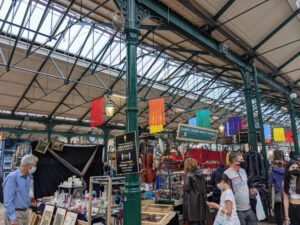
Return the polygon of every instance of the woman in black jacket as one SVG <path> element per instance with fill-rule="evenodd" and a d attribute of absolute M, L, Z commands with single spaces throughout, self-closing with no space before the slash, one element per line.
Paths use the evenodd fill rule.
<path fill-rule="evenodd" d="M 189 225 L 202 225 L 204 224 L 208 214 L 208 209 L 205 202 L 207 201 L 205 178 L 202 173 L 198 168 L 197 161 L 191 158 L 187 158 L 184 163 L 185 178 L 184 187 L 184 196 L 183 203 L 184 217 L 189 223 Z"/>

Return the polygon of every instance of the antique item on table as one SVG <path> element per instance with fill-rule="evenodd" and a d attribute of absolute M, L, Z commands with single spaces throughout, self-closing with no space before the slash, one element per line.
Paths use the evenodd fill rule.
<path fill-rule="evenodd" d="M 51 205 L 46 205 L 43 213 L 42 220 L 40 224 L 41 225 L 50 225 L 51 223 L 52 218 L 54 210 L 55 207 Z"/>
<path fill-rule="evenodd" d="M 169 223 L 171 219 L 175 216 L 175 212 L 164 213 L 150 212 L 142 212 L 141 218 L 142 225 L 165 225 Z"/>
<path fill-rule="evenodd" d="M 51 145 L 51 149 L 57 151 L 63 151 L 64 143 L 64 142 L 58 140 L 54 140 Z"/>
<path fill-rule="evenodd" d="M 42 219 L 42 216 L 41 215 L 37 215 L 36 221 L 35 221 L 34 225 L 41 225 L 41 223 L 40 223 Z"/>
<path fill-rule="evenodd" d="M 63 225 L 75 225 L 76 223 L 77 217 L 77 213 L 69 212 L 67 212 Z"/>
<path fill-rule="evenodd" d="M 12 169 L 13 163 L 13 158 L 11 157 L 4 157 L 3 162 L 3 169 Z"/>
<path fill-rule="evenodd" d="M 87 221 L 77 220 L 76 225 L 88 225 L 88 222 Z"/>
<path fill-rule="evenodd" d="M 57 208 L 54 221 L 53 224 L 54 225 L 63 225 L 66 213 L 67 213 L 67 210 L 62 208 Z"/>
<path fill-rule="evenodd" d="M 38 215 L 36 213 L 32 212 L 29 219 L 28 225 L 35 225 L 37 220 Z"/>
<path fill-rule="evenodd" d="M 172 205 L 155 204 L 149 204 L 151 205 L 146 205 L 142 206 L 142 211 L 147 212 L 155 212 L 166 213 L 174 210 Z"/>
<path fill-rule="evenodd" d="M 49 143 L 44 141 L 39 141 L 36 147 L 35 146 L 35 151 L 39 152 L 40 153 L 45 154 L 48 149 L 49 145 Z"/>

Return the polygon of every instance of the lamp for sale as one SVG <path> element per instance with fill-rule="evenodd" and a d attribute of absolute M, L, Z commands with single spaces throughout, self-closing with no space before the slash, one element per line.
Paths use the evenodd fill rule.
<path fill-rule="evenodd" d="M 224 133 L 225 127 L 222 123 L 219 127 L 219 131 L 220 133 Z"/>
<path fill-rule="evenodd" d="M 108 117 L 112 117 L 114 113 L 115 108 L 113 102 L 109 99 L 105 107 L 105 110 L 106 114 Z"/>

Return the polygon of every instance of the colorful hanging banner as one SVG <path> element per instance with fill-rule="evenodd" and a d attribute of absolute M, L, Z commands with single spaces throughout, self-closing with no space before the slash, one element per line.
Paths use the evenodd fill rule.
<path fill-rule="evenodd" d="M 292 130 L 286 130 L 284 131 L 285 135 L 285 141 L 288 142 L 293 142 L 293 134 Z"/>
<path fill-rule="evenodd" d="M 264 132 L 265 141 L 266 143 L 270 143 L 272 141 L 272 137 L 270 124 L 263 124 Z"/>
<path fill-rule="evenodd" d="M 228 121 L 224 123 L 224 136 L 230 136 L 229 133 L 229 122 Z"/>
<path fill-rule="evenodd" d="M 194 118 L 192 118 L 188 120 L 188 124 L 192 126 L 196 126 L 197 125 L 197 121 L 195 116 Z"/>
<path fill-rule="evenodd" d="M 235 135 L 237 131 L 243 128 L 242 118 L 240 117 L 230 117 L 228 120 L 228 131 L 227 131 L 229 136 L 234 135 Z"/>
<path fill-rule="evenodd" d="M 98 98 L 94 100 L 92 100 L 90 107 L 90 125 L 91 127 L 95 127 L 99 126 L 103 124 L 103 98 Z"/>
<path fill-rule="evenodd" d="M 274 128 L 273 131 L 274 141 L 279 142 L 284 142 L 285 140 L 285 135 L 284 128 Z"/>
<path fill-rule="evenodd" d="M 196 113 L 196 118 L 197 126 L 205 128 L 209 128 L 211 127 L 210 122 L 210 113 L 211 115 L 210 109 L 200 109 L 202 110 L 197 110 Z"/>
<path fill-rule="evenodd" d="M 155 133 L 163 131 L 164 128 L 163 127 L 165 123 L 165 105 L 164 98 L 161 98 L 157 99 L 153 99 L 149 100 L 149 120 L 150 134 Z"/>

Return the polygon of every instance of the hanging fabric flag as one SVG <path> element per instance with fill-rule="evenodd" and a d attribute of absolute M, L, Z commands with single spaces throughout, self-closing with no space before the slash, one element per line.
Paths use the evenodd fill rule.
<path fill-rule="evenodd" d="M 229 122 L 228 121 L 224 123 L 224 136 L 230 136 L 229 133 Z"/>
<path fill-rule="evenodd" d="M 158 99 L 153 99 L 149 100 L 149 120 L 150 134 L 155 133 L 163 131 L 163 127 L 165 123 L 165 107 L 164 98 L 160 98 Z"/>
<path fill-rule="evenodd" d="M 188 124 L 192 126 L 196 126 L 197 124 L 196 117 L 192 118 L 191 117 L 188 121 Z"/>
<path fill-rule="evenodd" d="M 288 142 L 293 142 L 293 134 L 292 130 L 285 130 L 285 141 Z"/>
<path fill-rule="evenodd" d="M 93 100 L 92 101 L 90 107 L 90 126 L 92 127 L 96 127 L 102 125 L 103 121 L 103 98 L 98 98 Z"/>
<path fill-rule="evenodd" d="M 210 124 L 210 109 L 200 109 L 202 110 L 197 110 L 196 112 L 196 116 L 197 126 L 205 128 L 209 128 L 211 127 Z"/>
<path fill-rule="evenodd" d="M 284 142 L 285 140 L 285 135 L 284 128 L 274 128 L 273 131 L 274 141 L 279 142 Z"/>
<path fill-rule="evenodd" d="M 263 124 L 264 133 L 265 141 L 266 143 L 270 143 L 272 141 L 272 137 L 270 124 Z"/>
<path fill-rule="evenodd" d="M 231 135 L 235 135 L 238 130 L 241 129 L 242 129 L 242 121 L 241 117 L 231 117 L 228 119 L 229 127 L 228 134 Z"/>

